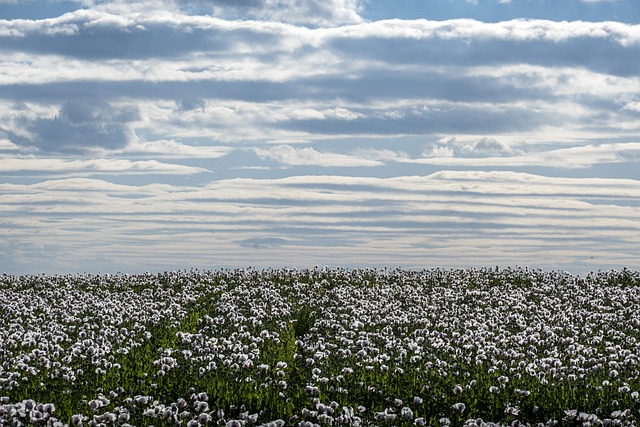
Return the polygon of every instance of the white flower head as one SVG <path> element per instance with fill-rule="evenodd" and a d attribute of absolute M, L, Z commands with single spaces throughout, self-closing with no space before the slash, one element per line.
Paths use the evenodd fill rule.
<path fill-rule="evenodd" d="M 407 408 L 406 406 L 401 409 L 401 415 L 405 420 L 409 420 L 413 419 L 414 415 L 412 410 L 408 407 Z"/>
<path fill-rule="evenodd" d="M 461 413 L 463 413 L 466 408 L 466 406 L 464 403 L 460 402 L 457 403 L 453 405 L 452 406 L 453 409 Z"/>

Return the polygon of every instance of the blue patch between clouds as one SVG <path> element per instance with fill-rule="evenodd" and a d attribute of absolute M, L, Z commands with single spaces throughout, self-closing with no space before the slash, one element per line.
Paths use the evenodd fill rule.
<path fill-rule="evenodd" d="M 15 19 L 25 19 L 36 20 L 56 17 L 81 8 L 77 2 L 67 1 L 40 1 L 36 2 L 26 1 L 22 1 L 15 3 L 0 3 L 0 19 L 10 20 Z"/>
<path fill-rule="evenodd" d="M 513 0 L 508 3 L 502 3 L 497 0 L 479 0 L 475 1 L 461 0 L 377 0 L 367 4 L 362 16 L 369 20 L 392 19 L 412 19 L 423 18 L 431 20 L 441 20 L 465 18 L 470 18 L 488 22 L 496 22 L 520 18 L 533 19 L 544 19 L 556 21 L 574 21 L 578 20 L 587 21 L 605 21 L 609 20 L 630 23 L 636 23 L 640 14 L 640 2 L 636 0 L 605 1 L 594 3 L 588 3 L 578 0 Z"/>

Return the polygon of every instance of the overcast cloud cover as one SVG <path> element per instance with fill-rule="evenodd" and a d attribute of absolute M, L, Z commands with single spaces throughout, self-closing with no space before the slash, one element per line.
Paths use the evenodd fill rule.
<path fill-rule="evenodd" d="M 636 0 L 97 0 L 0 0 L 0 271 L 11 273 L 134 272 L 195 268 L 361 266 L 421 268 L 524 265 L 583 274 L 591 270 L 640 266 L 640 3 Z"/>

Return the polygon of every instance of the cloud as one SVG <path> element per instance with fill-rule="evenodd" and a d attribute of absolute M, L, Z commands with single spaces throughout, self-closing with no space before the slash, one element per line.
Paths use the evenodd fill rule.
<path fill-rule="evenodd" d="M 578 265 L 586 257 L 600 254 L 599 265 L 622 265 L 633 260 L 637 253 L 639 230 L 640 186 L 637 180 L 590 178 L 558 178 L 515 172 L 447 171 L 420 176 L 399 176 L 388 178 L 328 175 L 304 175 L 273 179 L 222 179 L 203 185 L 154 185 L 113 184 L 100 179 L 73 178 L 29 184 L 0 184 L 0 209 L 11 222 L 0 221 L 4 239 L 12 239 L 7 259 L 17 258 L 18 249 L 29 252 L 31 245 L 39 244 L 44 257 L 54 241 L 61 259 L 70 257 L 80 266 L 95 258 L 130 269 L 184 266 L 237 266 L 239 261 L 258 266 L 312 266 L 318 263 L 336 265 L 394 265 L 423 268 L 427 256 L 436 265 L 468 267 L 469 263 L 528 264 L 535 258 L 537 266 Z M 247 247 L 279 250 L 248 253 Z"/>
<path fill-rule="evenodd" d="M 262 238 L 254 238 L 244 239 L 237 242 L 240 246 L 250 248 L 258 249 L 273 248 L 280 247 L 287 244 L 289 242 L 285 239 L 270 237 L 264 237 Z"/>
<path fill-rule="evenodd" d="M 132 156 L 147 156 L 152 155 L 156 157 L 170 157 L 186 159 L 187 158 L 214 159 L 223 157 L 235 150 L 231 147 L 227 146 L 195 145 L 190 145 L 172 140 L 166 140 L 144 141 L 137 140 L 118 152 L 120 154 L 124 154 Z"/>
<path fill-rule="evenodd" d="M 40 176 L 60 175 L 73 176 L 85 176 L 103 174 L 151 174 L 174 175 L 190 175 L 207 172 L 204 168 L 175 164 L 165 163 L 154 160 L 133 161 L 125 159 L 110 159 L 106 158 L 87 160 L 71 160 L 56 158 L 4 158 L 0 163 L 0 173 L 9 174 L 24 174 Z"/>
<path fill-rule="evenodd" d="M 439 144 L 430 144 L 423 149 L 421 155 L 422 157 L 427 158 L 453 157 L 455 154 L 454 148 L 450 146 Z"/>
<path fill-rule="evenodd" d="M 512 151 L 510 147 L 494 138 L 488 137 L 484 137 L 477 140 L 472 144 L 461 147 L 460 151 L 465 154 L 472 156 L 484 157 L 494 155 L 506 156 L 512 153 Z"/>
<path fill-rule="evenodd" d="M 115 107 L 106 103 L 94 102 L 80 102 L 71 101 L 64 103 L 56 115 L 50 118 L 33 118 L 26 115 L 17 115 L 12 125 L 0 127 L 16 145 L 28 150 L 34 149 L 43 153 L 81 153 L 100 149 L 111 150 L 125 147 L 133 137 L 133 131 L 128 124 L 140 118 L 137 107 L 129 105 Z"/>
<path fill-rule="evenodd" d="M 352 54 L 354 59 L 372 56 L 379 60 L 407 64 L 425 61 L 440 65 L 477 66 L 502 64 L 507 57 L 510 64 L 518 64 L 568 66 L 577 67 L 619 75 L 637 75 L 636 61 L 627 65 L 622 60 L 625 51 L 637 51 L 640 43 L 640 26 L 613 22 L 557 22 L 541 20 L 515 20 L 492 23 L 487 23 L 466 19 L 443 21 L 380 21 L 354 26 L 334 35 L 329 41 L 339 50 Z"/>
<path fill-rule="evenodd" d="M 356 118 L 345 120 L 338 118 L 328 118 L 286 119 L 279 125 L 284 128 L 316 134 L 341 135 L 398 135 L 421 134 L 450 134 L 455 132 L 473 134 L 512 132 L 524 132 L 545 125 L 560 124 L 561 114 L 553 114 L 552 108 L 541 108 L 533 112 L 521 105 L 495 104 L 482 103 L 480 104 L 431 100 L 423 102 L 411 102 L 412 100 L 398 101 L 407 105 L 388 105 L 363 107 Z"/>
<path fill-rule="evenodd" d="M 230 0 L 206 0 L 192 1 L 178 0 L 178 4 L 183 6 L 188 10 L 194 10 L 194 4 L 211 11 L 213 15 L 231 19 L 245 18 L 295 23 L 322 26 L 361 22 L 362 20 L 359 14 L 363 3 L 359 0 Z"/>
<path fill-rule="evenodd" d="M 10 152 L 11 151 L 19 151 L 19 147 L 7 139 L 0 139 L 0 151 Z"/>
<path fill-rule="evenodd" d="M 420 158 L 396 157 L 396 161 L 406 163 L 426 164 L 450 167 L 456 166 L 463 167 L 543 167 L 565 169 L 577 169 L 590 167 L 603 164 L 628 163 L 636 161 L 640 156 L 640 142 L 591 144 L 547 150 L 519 151 L 511 155 L 507 155 L 512 152 L 509 147 L 491 140 L 488 144 L 485 139 L 481 139 L 472 145 L 445 145 L 437 143 L 427 147 Z"/>
<path fill-rule="evenodd" d="M 286 145 L 301 139 L 311 144 L 329 139 L 386 138 L 390 140 L 412 135 L 435 139 L 448 134 L 475 141 L 489 135 L 509 148 L 515 138 L 550 144 L 562 139 L 587 140 L 637 134 L 637 69 L 629 58 L 640 58 L 640 26 L 611 22 L 558 22 L 517 20 L 493 23 L 470 20 L 429 21 L 389 20 L 331 27 L 310 28 L 266 20 L 228 20 L 218 16 L 188 15 L 163 3 L 140 15 L 137 5 L 106 3 L 46 20 L 0 21 L 0 34 L 14 34 L 1 39 L 5 55 L 0 63 L 0 101 L 6 100 L 0 116 L 7 137 L 24 150 L 63 154 L 102 152 L 134 153 L 126 147 L 136 143 L 150 155 L 163 147 L 174 155 L 196 149 L 187 147 L 279 141 Z M 83 110 L 84 103 L 89 116 L 82 120 L 65 115 L 65 108 Z M 132 108 L 133 121 L 116 120 L 116 109 Z M 459 149 L 455 156 L 488 156 L 489 152 L 467 147 L 467 154 Z M 258 2 L 239 5 L 240 9 L 262 10 L 271 6 Z M 456 147 L 448 147 L 426 157 L 440 157 Z M 25 103 L 30 110 L 19 111 L 10 104 Z M 317 153 L 328 151 L 312 146 Z"/>
<path fill-rule="evenodd" d="M 98 9 L 82 9 L 54 18 L 36 21 L 20 20 L 0 21 L 0 33 L 4 50 L 9 51 L 55 54 L 96 60 L 107 59 L 189 58 L 194 51 L 213 54 L 225 52 L 243 54 L 276 53 L 314 54 L 319 49 L 328 50 L 335 55 L 352 59 L 369 58 L 396 64 L 411 63 L 474 65 L 502 64 L 506 56 L 510 62 L 536 65 L 577 66 L 599 71 L 608 71 L 623 75 L 635 75 L 638 61 L 629 59 L 640 43 L 640 26 L 614 22 L 557 22 L 541 20 L 517 20 L 489 23 L 466 19 L 441 21 L 415 20 L 390 20 L 360 23 L 327 28 L 323 27 L 311 29 L 271 20 L 255 21 L 248 20 L 232 21 L 206 16 L 189 16 L 177 12 L 153 9 L 145 13 L 118 14 Z M 301 2 L 300 8 L 338 10 L 333 4 L 342 0 L 325 2 L 306 0 L 289 0 Z M 626 56 L 627 62 L 619 61 Z"/>
<path fill-rule="evenodd" d="M 184 111 L 203 110 L 206 106 L 206 101 L 201 98 L 195 98 L 182 98 L 177 102 L 179 110 Z"/>
<path fill-rule="evenodd" d="M 369 167 L 382 165 L 380 161 L 350 155 L 317 151 L 311 147 L 297 148 L 287 145 L 278 145 L 267 148 L 255 148 L 254 151 L 260 158 L 271 160 L 288 165 L 295 166 L 300 166 L 304 165 L 309 166 L 332 167 Z"/>

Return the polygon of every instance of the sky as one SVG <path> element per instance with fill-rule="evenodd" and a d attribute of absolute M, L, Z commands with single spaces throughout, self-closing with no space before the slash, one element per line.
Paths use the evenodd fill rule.
<path fill-rule="evenodd" d="M 636 0 L 324 0 L 0 0 L 0 271 L 11 274 L 132 273 L 182 269 L 347 267 L 455 268 L 524 266 L 586 274 L 590 271 L 640 267 L 640 2 Z"/>

